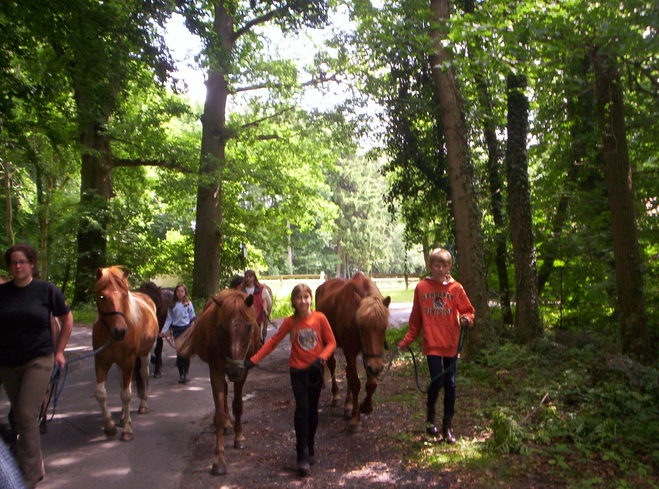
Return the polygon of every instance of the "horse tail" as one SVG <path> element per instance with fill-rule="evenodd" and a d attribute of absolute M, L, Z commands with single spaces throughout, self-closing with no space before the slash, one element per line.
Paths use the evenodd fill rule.
<path fill-rule="evenodd" d="M 198 321 L 196 321 L 181 334 L 175 341 L 175 347 L 178 355 L 187 358 L 191 358 L 196 352 L 194 347 L 193 336 L 193 332 L 197 325 Z"/>

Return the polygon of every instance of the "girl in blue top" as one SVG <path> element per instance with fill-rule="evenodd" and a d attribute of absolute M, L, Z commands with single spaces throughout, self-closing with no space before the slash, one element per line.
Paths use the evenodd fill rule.
<path fill-rule="evenodd" d="M 178 338 L 191 324 L 196 318 L 193 305 L 188 296 L 188 290 L 184 284 L 178 284 L 175 289 L 168 311 L 168 316 L 161 334 L 164 335 L 171 329 L 174 339 Z M 188 372 L 190 364 L 190 359 L 181 357 L 177 354 L 176 363 L 179 373 L 179 383 L 185 383 L 189 382 Z"/>

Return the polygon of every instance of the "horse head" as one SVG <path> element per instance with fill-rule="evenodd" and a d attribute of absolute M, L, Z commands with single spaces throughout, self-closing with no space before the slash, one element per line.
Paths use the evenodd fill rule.
<path fill-rule="evenodd" d="M 97 268 L 96 278 L 95 297 L 99 318 L 107 328 L 113 340 L 118 341 L 123 340 L 126 335 L 128 328 L 125 316 L 131 314 L 131 308 L 130 287 L 127 280 L 129 271 L 121 267 Z"/>
<path fill-rule="evenodd" d="M 383 352 L 386 339 L 386 331 L 389 325 L 389 312 L 388 307 L 390 303 L 390 297 L 383 298 L 377 295 L 368 295 L 362 299 L 355 316 L 356 321 L 362 346 L 362 355 L 364 367 L 367 373 L 376 378 L 382 371 L 384 367 L 383 356 Z"/>
<path fill-rule="evenodd" d="M 259 345 L 260 331 L 256 321 L 256 315 L 253 307 L 254 297 L 239 291 L 228 289 L 221 292 L 217 296 L 213 296 L 212 301 L 216 307 L 216 314 L 215 324 L 219 326 L 220 340 L 226 363 L 226 373 L 230 382 L 237 382 L 245 376 L 244 361 L 254 354 Z"/>

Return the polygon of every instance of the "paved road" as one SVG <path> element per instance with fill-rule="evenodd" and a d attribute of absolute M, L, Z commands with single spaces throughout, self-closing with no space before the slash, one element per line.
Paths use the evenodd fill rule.
<path fill-rule="evenodd" d="M 87 489 L 144 488 L 173 489 L 180 486 L 182 475 L 189 460 L 188 450 L 191 437 L 204 429 L 212 430 L 211 426 L 199 426 L 200 421 L 213 411 L 213 407 L 207 366 L 197 358 L 193 358 L 190 372 L 191 382 L 186 385 L 179 385 L 174 349 L 166 343 L 163 353 L 164 366 L 162 379 L 150 378 L 149 414 L 139 416 L 136 411 L 138 405 L 137 396 L 133 394 L 131 413 L 135 438 L 133 442 L 120 442 L 117 437 L 110 439 L 104 436 L 99 406 L 94 396 L 95 378 L 92 358 L 71 363 L 68 377 L 57 407 L 57 413 L 48 426 L 48 433 L 41 437 L 47 477 L 39 484 L 38 489 Z M 67 349 L 67 358 L 75 358 L 91 350 L 91 333 L 89 328 L 76 325 Z M 119 416 L 120 408 L 118 371 L 115 367 L 107 381 L 108 403 L 116 421 Z M 391 304 L 391 324 L 398 325 L 409 317 L 410 304 Z M 0 422 L 6 423 L 9 406 L 4 389 L 0 389 Z M 271 325 L 269 335 L 276 330 Z"/>

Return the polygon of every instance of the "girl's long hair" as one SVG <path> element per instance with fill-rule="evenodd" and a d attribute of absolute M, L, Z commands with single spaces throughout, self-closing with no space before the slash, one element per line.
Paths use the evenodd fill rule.
<path fill-rule="evenodd" d="M 189 295 L 187 287 L 183 284 L 182 283 L 177 285 L 174 289 L 174 293 L 171 300 L 169 307 L 172 308 L 175 306 L 178 301 L 177 297 L 176 292 L 179 288 L 183 288 L 185 292 L 184 298 L 180 301 L 183 305 L 187 306 L 189 303 Z"/>
<path fill-rule="evenodd" d="M 294 310 L 294 316 L 298 317 L 298 312 L 294 303 L 294 299 L 299 295 L 303 293 L 308 293 L 311 298 L 313 303 L 313 292 L 307 284 L 302 283 L 295 286 L 292 291 L 291 296 L 291 304 Z"/>

